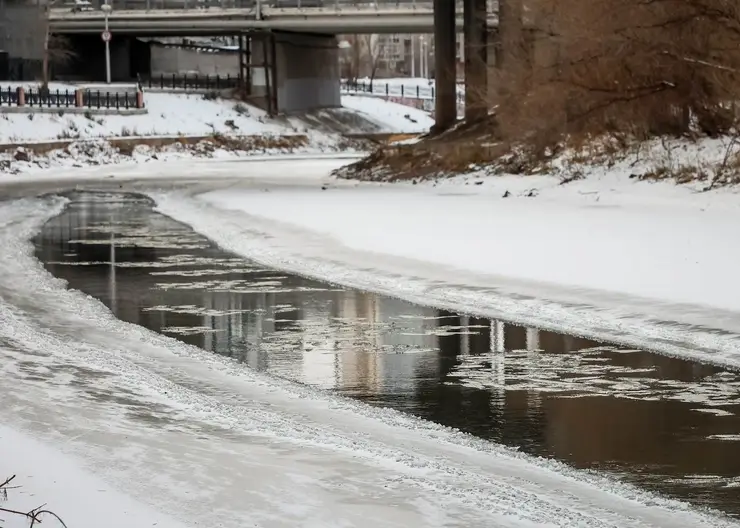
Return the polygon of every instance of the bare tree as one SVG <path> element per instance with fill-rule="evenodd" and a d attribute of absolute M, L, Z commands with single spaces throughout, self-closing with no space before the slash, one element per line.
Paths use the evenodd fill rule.
<path fill-rule="evenodd" d="M 360 71 L 362 54 L 362 50 L 358 44 L 358 35 L 350 35 L 343 39 L 346 44 L 343 50 L 343 61 L 344 68 L 343 77 L 352 83 L 356 83 L 358 78 L 360 77 Z"/>
<path fill-rule="evenodd" d="M 351 81 L 356 81 L 359 77 L 368 76 L 372 82 L 375 77 L 378 70 L 383 50 L 383 46 L 380 39 L 377 35 L 349 35 L 345 40 L 348 44 L 345 50 L 345 76 Z"/>
<path fill-rule="evenodd" d="M 680 135 L 698 131 L 710 134 L 725 133 L 737 123 L 735 104 L 740 98 L 740 12 L 736 3 L 715 0 L 528 0 L 523 32 L 514 21 L 507 36 L 502 35 L 501 50 L 502 66 L 495 82 L 503 88 L 497 91 L 495 102 L 500 132 L 507 139 L 547 145 L 564 137 L 582 134 L 616 133 L 640 137 L 668 134 Z M 515 0 L 506 0 L 507 7 Z M 511 5 L 509 13 L 517 11 Z"/>
<path fill-rule="evenodd" d="M 365 55 L 368 65 L 370 82 L 372 83 L 377 73 L 378 68 L 381 56 L 383 51 L 383 47 L 379 35 L 363 35 Z"/>
<path fill-rule="evenodd" d="M 49 1 L 46 5 L 42 15 L 41 25 L 44 37 L 43 44 L 42 67 L 42 90 L 48 91 L 48 87 L 50 78 L 50 67 L 54 64 L 62 65 L 71 62 L 76 56 L 72 46 L 68 38 L 62 35 L 51 33 L 50 11 L 57 1 Z"/>

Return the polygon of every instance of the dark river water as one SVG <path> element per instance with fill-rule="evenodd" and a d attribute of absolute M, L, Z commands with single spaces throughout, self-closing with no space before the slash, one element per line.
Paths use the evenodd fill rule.
<path fill-rule="evenodd" d="M 36 254 L 50 272 L 76 288 L 101 300 L 120 318 L 222 355 L 234 358 L 248 367 L 378 405 L 390 407 L 537 455 L 559 459 L 576 467 L 605 470 L 642 487 L 740 516 L 740 375 L 723 369 L 565 335 L 442 311 L 364 292 L 339 287 L 268 269 L 222 250 L 187 227 L 153 211 L 151 200 L 131 193 L 69 193 L 72 202 L 63 214 L 49 222 L 35 240 Z"/>

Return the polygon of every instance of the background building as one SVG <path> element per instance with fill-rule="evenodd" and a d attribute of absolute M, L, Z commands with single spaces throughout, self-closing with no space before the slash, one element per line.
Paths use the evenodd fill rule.
<path fill-rule="evenodd" d="M 430 34 L 387 34 L 385 35 L 345 35 L 340 37 L 342 52 L 342 70 L 344 78 L 371 78 L 416 77 L 435 78 L 434 51 L 434 37 Z M 462 78 L 464 61 L 464 45 L 462 33 L 457 38 L 456 68 L 458 77 Z"/>

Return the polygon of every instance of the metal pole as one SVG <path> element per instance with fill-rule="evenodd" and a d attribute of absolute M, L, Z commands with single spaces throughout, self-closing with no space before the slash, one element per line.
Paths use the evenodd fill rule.
<path fill-rule="evenodd" d="M 429 76 L 428 71 L 428 49 L 427 40 L 426 36 L 421 36 L 421 63 L 420 67 L 421 71 L 421 76 L 427 80 Z"/>
<path fill-rule="evenodd" d="M 416 77 L 415 52 L 416 42 L 418 39 L 418 35 L 412 35 L 411 38 L 411 77 L 414 78 Z"/>
<path fill-rule="evenodd" d="M 117 294 L 116 271 L 115 235 L 114 231 L 115 227 L 115 213 L 112 212 L 110 218 L 110 258 L 109 281 L 109 294 L 111 305 L 111 310 L 115 316 L 117 313 Z"/>
<path fill-rule="evenodd" d="M 110 39 L 106 39 L 105 42 L 106 83 L 109 84 L 111 83 L 111 69 L 110 46 Z M 104 17 L 104 22 L 106 35 L 110 34 L 109 33 L 109 15 L 110 7 L 107 0 L 105 0 Z"/>

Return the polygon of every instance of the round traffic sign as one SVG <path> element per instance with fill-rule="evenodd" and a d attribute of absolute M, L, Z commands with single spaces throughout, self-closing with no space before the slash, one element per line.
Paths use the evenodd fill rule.
<path fill-rule="evenodd" d="M 106 30 L 101 33 L 101 37 L 104 42 L 108 42 L 110 41 L 112 36 L 110 31 L 109 31 Z"/>

